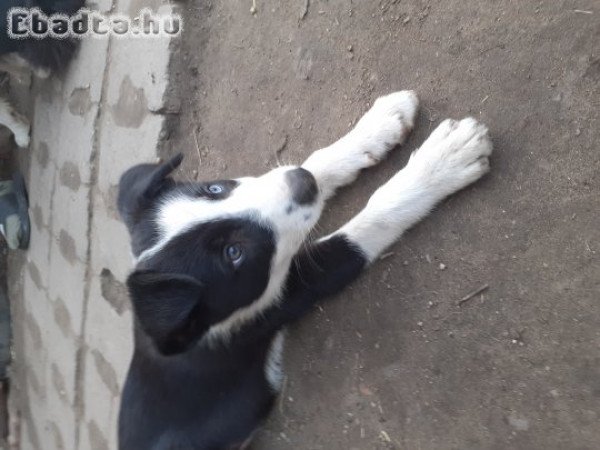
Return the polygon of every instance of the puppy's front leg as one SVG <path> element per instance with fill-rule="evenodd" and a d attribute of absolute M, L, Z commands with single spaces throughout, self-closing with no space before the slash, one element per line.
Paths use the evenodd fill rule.
<path fill-rule="evenodd" d="M 488 158 L 492 150 L 486 127 L 470 117 L 461 121 L 447 120 L 441 123 L 421 147 L 411 157 L 406 167 L 399 172 L 373 194 L 364 210 L 339 230 L 336 234 L 344 235 L 372 261 L 394 242 L 409 228 L 428 214 L 433 207 L 446 197 L 474 182 L 489 170 Z"/>
<path fill-rule="evenodd" d="M 372 108 L 364 115 L 351 132 L 330 146 L 315 152 L 305 161 L 302 167 L 308 170 L 315 176 L 324 200 L 330 198 L 338 188 L 353 181 L 361 170 L 374 165 L 381 161 L 393 147 L 403 142 L 406 136 L 413 126 L 418 107 L 418 99 L 415 93 L 411 91 L 400 91 L 377 99 Z"/>
<path fill-rule="evenodd" d="M 465 187 L 475 181 L 488 171 L 492 146 L 485 126 L 470 118 L 460 121 L 446 120 L 434 131 L 426 142 L 411 157 L 407 166 L 376 191 L 364 209 L 349 222 L 333 234 L 314 243 L 297 255 L 290 270 L 283 298 L 260 317 L 256 326 L 252 327 L 254 337 L 273 333 L 282 327 L 303 317 L 323 298 L 336 294 L 357 278 L 364 268 L 400 237 L 402 233 L 428 214 L 433 207 L 447 196 Z"/>

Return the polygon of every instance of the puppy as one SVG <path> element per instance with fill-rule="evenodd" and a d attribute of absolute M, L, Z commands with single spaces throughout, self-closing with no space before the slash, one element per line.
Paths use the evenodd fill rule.
<path fill-rule="evenodd" d="M 402 142 L 413 125 L 419 103 L 414 92 L 402 91 L 380 98 L 347 136 L 310 156 L 301 167 L 279 167 L 262 176 L 200 183 L 178 182 L 168 176 L 183 161 L 180 155 L 160 165 L 147 164 L 134 167 L 121 176 L 118 208 L 131 236 L 136 265 L 127 282 L 135 317 L 134 334 L 135 348 L 122 397 L 119 422 L 120 450 L 209 450 L 246 448 L 255 431 L 269 414 L 282 383 L 281 360 L 284 328 L 309 313 L 318 302 L 341 291 L 407 230 L 426 215 L 439 201 L 477 180 L 489 170 L 488 158 L 492 150 L 486 127 L 471 119 L 444 121 L 411 157 L 407 165 L 374 193 L 365 208 L 339 230 L 315 242 L 303 245 L 328 200 L 338 188 L 352 182 L 361 170 L 380 162 L 393 147 Z"/>
<path fill-rule="evenodd" d="M 73 15 L 84 6 L 85 0 L 2 0 L 0 7 L 0 57 L 0 72 L 6 72 L 22 78 L 24 74 L 32 73 L 41 78 L 47 78 L 52 73 L 60 71 L 72 57 L 76 47 L 76 42 L 70 39 L 54 39 L 49 37 L 42 39 L 29 38 L 19 39 L 11 39 L 8 32 L 9 12 L 11 8 L 38 8 L 47 15 L 58 14 Z M 30 139 L 30 126 L 28 120 L 14 109 L 13 105 L 6 99 L 0 96 L 0 124 L 10 129 L 14 135 L 15 141 L 19 147 L 28 147 Z"/>

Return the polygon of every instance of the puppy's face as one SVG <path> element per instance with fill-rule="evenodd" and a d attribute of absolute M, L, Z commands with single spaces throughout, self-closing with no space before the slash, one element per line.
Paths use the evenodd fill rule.
<path fill-rule="evenodd" d="M 167 176 L 182 162 L 179 156 L 162 165 L 143 165 L 132 168 L 123 175 L 120 185 L 119 210 L 131 234 L 133 252 L 137 260 L 136 271 L 127 279 L 138 324 L 155 343 L 160 351 L 167 354 L 182 352 L 210 330 L 211 334 L 226 333 L 276 299 L 283 285 L 292 259 L 320 215 L 322 205 L 314 177 L 307 171 L 294 167 L 280 167 L 260 177 L 217 181 L 209 183 L 177 183 Z"/>

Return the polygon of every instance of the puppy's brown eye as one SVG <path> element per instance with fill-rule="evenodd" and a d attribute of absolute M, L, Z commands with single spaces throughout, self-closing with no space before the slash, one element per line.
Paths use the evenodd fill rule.
<path fill-rule="evenodd" d="M 224 250 L 224 254 L 226 258 L 235 264 L 239 264 L 243 258 L 243 250 L 240 244 L 232 244 L 226 246 Z"/>

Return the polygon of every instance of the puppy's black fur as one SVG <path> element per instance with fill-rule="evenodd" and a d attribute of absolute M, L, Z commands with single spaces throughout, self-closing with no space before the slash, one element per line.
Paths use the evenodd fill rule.
<path fill-rule="evenodd" d="M 56 39 L 49 37 L 42 39 L 29 38 L 21 39 L 9 39 L 7 25 L 9 9 L 17 7 L 22 8 L 38 8 L 48 15 L 60 13 L 72 16 L 84 7 L 85 0 L 2 0 L 0 4 L 0 56 L 12 53 L 16 53 L 28 62 L 33 68 L 47 70 L 53 72 L 59 72 L 73 56 L 77 46 L 77 41 L 70 39 Z"/>
<path fill-rule="evenodd" d="M 141 260 L 127 281 L 135 314 L 134 336 L 135 348 L 122 398 L 119 422 L 119 445 L 121 450 L 224 450 L 241 449 L 270 411 L 277 393 L 266 378 L 265 367 L 274 337 L 284 327 L 310 312 L 317 301 L 338 292 L 356 278 L 366 264 L 366 257 L 342 235 L 336 235 L 300 252 L 296 257 L 288 274 L 283 299 L 247 322 L 224 343 L 209 344 L 203 340 L 209 327 L 221 321 L 235 310 L 256 300 L 266 288 L 269 279 L 271 258 L 277 243 L 277 236 L 264 224 L 257 224 L 249 216 L 218 219 L 195 226 L 174 238 L 158 251 Z M 132 168 L 120 179 L 119 210 L 132 236 L 133 252 L 137 255 L 156 244 L 159 236 L 154 221 L 160 203 L 176 192 L 202 196 L 219 201 L 203 184 L 177 183 L 167 176 L 182 162 L 180 155 L 162 165 L 143 165 Z M 222 260 L 221 250 L 225 243 L 242 240 L 247 251 L 247 264 L 235 271 Z M 228 188 L 217 195 L 227 196 L 236 188 L 236 181 L 220 183 Z"/>

